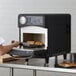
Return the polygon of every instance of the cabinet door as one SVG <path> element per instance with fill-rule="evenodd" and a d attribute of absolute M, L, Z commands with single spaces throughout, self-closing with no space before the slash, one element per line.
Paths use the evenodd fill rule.
<path fill-rule="evenodd" d="M 10 68 L 8 68 L 0 67 L 0 76 L 10 76 Z"/>
<path fill-rule="evenodd" d="M 33 71 L 32 70 L 22 69 L 14 69 L 14 76 L 33 76 Z"/>
<path fill-rule="evenodd" d="M 41 71 L 37 71 L 37 76 L 76 76 L 76 74 L 66 73 L 54 72 Z"/>

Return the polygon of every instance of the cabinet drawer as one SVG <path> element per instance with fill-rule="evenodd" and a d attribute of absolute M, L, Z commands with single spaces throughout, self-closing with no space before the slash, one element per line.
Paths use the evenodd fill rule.
<path fill-rule="evenodd" d="M 33 76 L 33 71 L 32 70 L 22 69 L 14 69 L 14 76 Z"/>
<path fill-rule="evenodd" d="M 10 68 L 8 68 L 0 67 L 0 76 L 10 76 Z"/>
<path fill-rule="evenodd" d="M 54 72 L 42 71 L 37 71 L 37 76 L 76 76 L 76 74 L 66 73 Z"/>

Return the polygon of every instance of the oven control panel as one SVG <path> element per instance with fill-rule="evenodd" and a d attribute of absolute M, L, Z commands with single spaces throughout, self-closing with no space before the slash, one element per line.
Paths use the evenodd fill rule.
<path fill-rule="evenodd" d="M 21 14 L 20 14 L 18 18 L 18 25 L 19 27 L 28 26 L 40 26 L 44 27 L 45 26 L 45 22 L 44 24 L 45 20 L 45 19 L 43 15 L 36 15 L 32 14 L 34 15 Z"/>

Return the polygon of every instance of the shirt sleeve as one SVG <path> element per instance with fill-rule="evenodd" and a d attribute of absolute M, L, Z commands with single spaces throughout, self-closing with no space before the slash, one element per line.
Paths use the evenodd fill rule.
<path fill-rule="evenodd" d="M 0 45 L 2 45 L 5 41 L 1 36 L 0 39 Z"/>

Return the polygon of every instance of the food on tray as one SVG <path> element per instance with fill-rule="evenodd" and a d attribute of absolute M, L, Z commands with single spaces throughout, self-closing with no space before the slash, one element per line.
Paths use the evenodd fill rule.
<path fill-rule="evenodd" d="M 25 43 L 32 45 L 38 45 L 42 46 L 43 44 L 43 42 L 39 41 L 28 41 Z"/>
<path fill-rule="evenodd" d="M 76 66 L 75 64 L 68 62 L 63 62 L 59 64 L 59 66 L 66 67 L 72 67 Z"/>
<path fill-rule="evenodd" d="M 27 41 L 27 44 L 34 45 L 34 41 Z"/>
<path fill-rule="evenodd" d="M 39 41 L 36 41 L 35 44 L 36 45 L 41 45 L 42 47 L 43 43 L 44 42 Z"/>

